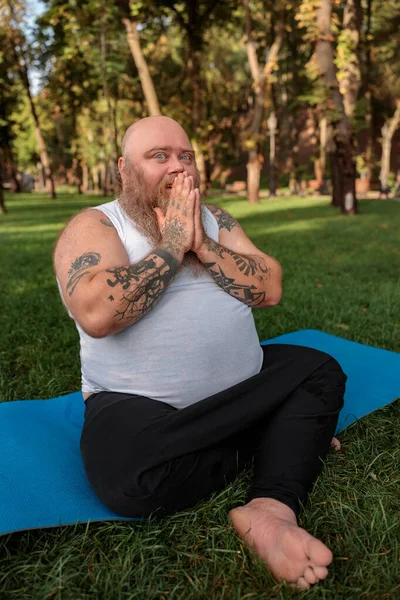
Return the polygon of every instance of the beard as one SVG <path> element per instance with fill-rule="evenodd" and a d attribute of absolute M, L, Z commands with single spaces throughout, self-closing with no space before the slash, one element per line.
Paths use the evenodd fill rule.
<path fill-rule="evenodd" d="M 125 160 L 124 173 L 124 181 L 120 181 L 122 189 L 119 199 L 119 203 L 121 207 L 128 216 L 134 223 L 137 228 L 148 240 L 152 246 L 154 248 L 162 242 L 162 238 L 158 223 L 157 216 L 153 208 L 160 207 L 165 215 L 168 206 L 171 191 L 166 186 L 173 183 L 175 176 L 168 177 L 157 183 L 152 183 L 147 180 L 141 170 L 134 167 Z M 196 279 L 205 271 L 205 268 L 192 250 L 185 253 L 180 269 L 189 269 Z M 194 183 L 194 187 L 199 187 L 200 179 L 198 172 Z M 200 204 L 204 205 L 202 199 Z"/>

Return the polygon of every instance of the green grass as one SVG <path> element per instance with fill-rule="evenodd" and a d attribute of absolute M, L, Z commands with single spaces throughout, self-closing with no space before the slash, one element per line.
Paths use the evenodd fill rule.
<path fill-rule="evenodd" d="M 251 473 L 245 473 L 221 493 L 203 501 L 196 508 L 159 521 L 95 523 L 15 533 L 0 537 L 0 599 L 48 600 L 118 599 L 241 600 L 300 598 L 345 599 L 400 598 L 400 425 L 400 402 L 394 404 L 361 420 L 341 434 L 342 452 L 329 454 L 299 523 L 328 544 L 335 556 L 328 578 L 306 593 L 294 592 L 285 584 L 276 584 L 261 561 L 236 536 L 225 518 L 229 509 L 243 501 Z M 284 294 L 281 303 L 272 309 L 253 311 L 260 340 L 303 328 L 319 329 L 348 339 L 400 352 L 400 202 L 361 200 L 359 217 L 342 217 L 326 198 L 301 198 L 265 200 L 255 208 L 242 199 L 219 198 L 215 201 L 236 216 L 256 246 L 280 260 L 284 273 Z M 80 197 L 66 194 L 55 201 L 36 195 L 8 196 L 9 215 L 0 217 L 1 260 L 0 331 L 0 401 L 30 398 L 47 398 L 78 390 L 80 383 L 78 336 L 61 303 L 50 263 L 55 238 L 67 219 L 86 205 L 103 203 L 103 197 Z"/>

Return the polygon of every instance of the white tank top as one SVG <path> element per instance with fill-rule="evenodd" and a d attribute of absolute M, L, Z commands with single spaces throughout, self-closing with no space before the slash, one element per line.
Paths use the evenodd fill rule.
<path fill-rule="evenodd" d="M 261 370 L 263 355 L 251 310 L 248 306 L 231 296 L 220 288 L 206 269 L 196 279 L 188 268 L 182 266 L 155 307 L 136 323 L 119 333 L 101 338 L 92 338 L 75 322 L 80 336 L 82 385 L 82 392 L 110 391 L 137 394 L 167 403 L 179 409 L 201 400 L 236 384 L 256 374 Z M 143 234 L 138 231 L 133 222 L 120 207 L 118 199 L 96 207 L 110 219 L 115 227 L 132 264 L 138 262 L 150 253 L 154 248 Z M 218 243 L 219 229 L 215 217 L 207 207 L 202 206 L 202 217 L 204 228 L 208 236 Z"/>

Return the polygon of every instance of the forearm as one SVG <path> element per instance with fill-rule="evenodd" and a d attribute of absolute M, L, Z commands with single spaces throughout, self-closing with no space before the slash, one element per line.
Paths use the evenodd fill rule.
<path fill-rule="evenodd" d="M 282 272 L 279 263 L 270 257 L 266 259 L 259 255 L 252 255 L 238 254 L 206 237 L 203 245 L 197 254 L 198 258 L 208 270 L 221 288 L 230 295 L 251 307 L 262 307 L 273 306 L 279 302 L 281 295 L 281 284 Z"/>
<path fill-rule="evenodd" d="M 81 296 L 86 296 L 84 301 L 82 297 L 81 325 L 92 337 L 103 337 L 107 335 L 114 334 L 136 323 L 154 308 L 177 273 L 183 260 L 183 253 L 172 251 L 170 246 L 161 244 L 141 260 L 135 264 L 119 266 L 98 272 L 81 291 Z"/>

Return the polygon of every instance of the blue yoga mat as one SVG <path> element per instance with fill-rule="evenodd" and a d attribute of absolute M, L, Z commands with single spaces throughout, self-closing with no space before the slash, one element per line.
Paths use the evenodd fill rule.
<path fill-rule="evenodd" d="M 86 479 L 80 455 L 79 444 L 84 414 L 84 404 L 82 394 L 78 392 L 47 400 L 27 400 L 0 403 L 0 534 L 23 530 L 70 525 L 80 522 L 111 520 L 131 521 L 137 520 L 119 516 L 108 509 L 96 498 Z M 327 352 L 337 359 L 348 376 L 344 407 L 341 411 L 337 433 L 367 414 L 388 404 L 400 396 L 400 354 L 355 343 L 314 330 L 305 330 L 283 335 L 261 344 L 285 343 L 311 347 Z"/>

